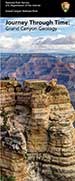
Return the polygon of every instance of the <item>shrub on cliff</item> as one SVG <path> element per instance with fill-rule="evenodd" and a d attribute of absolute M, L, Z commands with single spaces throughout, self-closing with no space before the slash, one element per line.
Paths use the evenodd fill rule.
<path fill-rule="evenodd" d="M 15 177 L 13 176 L 8 176 L 10 177 L 4 176 L 0 176 L 0 181 L 15 181 Z"/>
<path fill-rule="evenodd" d="M 4 108 L 2 108 L 1 117 L 3 117 L 3 125 L 1 127 L 1 131 L 5 131 L 9 129 L 9 126 L 7 124 L 8 118 L 8 114 L 9 113 L 5 112 Z"/>
<path fill-rule="evenodd" d="M 15 177 L 13 176 L 9 176 L 7 179 L 7 181 L 15 181 Z"/>

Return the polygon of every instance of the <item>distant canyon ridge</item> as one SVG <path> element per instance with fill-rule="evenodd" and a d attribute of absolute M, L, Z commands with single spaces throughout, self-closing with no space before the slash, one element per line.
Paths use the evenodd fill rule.
<path fill-rule="evenodd" d="M 44 54 L 46 53 L 40 54 L 33 53 L 28 54 L 14 53 L 2 53 L 1 56 L 1 66 L 0 75 L 1 79 L 8 76 L 9 77 L 11 77 L 16 78 L 21 84 L 24 80 L 37 79 L 41 80 L 40 79 L 49 81 L 54 78 L 56 78 L 57 79 L 59 84 L 64 84 L 67 88 L 69 91 L 72 103 L 75 108 L 75 55 L 63 54 L 55 54 L 57 53 L 51 54 Z"/>

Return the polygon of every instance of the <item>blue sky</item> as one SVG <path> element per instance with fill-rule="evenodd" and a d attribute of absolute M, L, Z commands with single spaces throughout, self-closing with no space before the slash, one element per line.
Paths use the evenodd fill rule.
<path fill-rule="evenodd" d="M 19 53 L 17 52 L 26 53 L 38 53 L 60 52 L 75 52 L 75 18 L 1 18 L 1 30 L 0 35 L 1 39 L 0 46 L 1 52 L 8 52 L 8 53 L 12 52 Z M 8 32 L 6 29 L 6 20 L 11 21 L 28 21 L 31 19 L 37 21 L 43 21 L 43 22 L 51 20 L 52 22 L 53 20 L 53 25 L 49 25 L 49 28 L 51 28 L 55 27 L 56 29 L 56 31 L 49 30 L 49 31 L 42 30 L 40 31 L 38 27 L 37 30 L 31 31 L 21 31 L 21 29 L 18 31 L 14 30 L 14 31 L 9 30 Z M 68 24 L 66 25 L 61 25 L 55 24 L 55 20 L 63 21 L 66 22 L 67 20 Z M 39 27 L 39 26 L 40 25 L 36 26 Z M 10 25 L 9 27 L 11 27 Z M 42 27 L 44 27 L 43 25 Z M 47 27 L 46 25 L 45 27 Z"/>

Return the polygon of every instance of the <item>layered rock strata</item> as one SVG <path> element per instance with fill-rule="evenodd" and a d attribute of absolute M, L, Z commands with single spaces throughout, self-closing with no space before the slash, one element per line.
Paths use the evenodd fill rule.
<path fill-rule="evenodd" d="M 65 86 L 57 84 L 56 78 L 49 83 L 45 81 L 25 81 L 22 88 L 17 81 L 7 80 L 9 81 L 1 81 L 1 113 L 3 108 L 5 112 L 8 112 L 8 120 L 7 124 L 8 124 L 10 128 L 7 132 L 7 134 L 2 132 L 1 137 L 1 162 L 0 167 L 2 171 L 2 174 L 7 175 L 14 175 L 16 180 L 17 181 L 38 181 L 36 180 L 43 181 L 74 181 L 75 179 L 75 122 L 75 112 L 71 104 L 69 94 Z M 3 124 L 3 119 L 1 116 L 1 124 Z M 15 163 L 15 168 L 13 167 Z"/>

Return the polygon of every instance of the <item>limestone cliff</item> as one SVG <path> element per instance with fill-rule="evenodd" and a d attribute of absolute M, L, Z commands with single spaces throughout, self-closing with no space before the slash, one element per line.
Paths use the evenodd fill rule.
<path fill-rule="evenodd" d="M 8 118 L 6 131 L 2 129 L 1 134 L 1 147 L 0 145 L 1 159 L 0 166 L 1 170 L 1 174 L 7 176 L 11 175 L 14 176 L 16 181 L 56 181 L 60 180 L 61 181 L 75 181 L 75 113 L 74 109 L 71 104 L 69 94 L 65 86 L 63 85 L 58 85 L 56 78 L 49 83 L 46 81 L 40 81 L 36 80 L 30 81 L 24 81 L 23 87 L 16 81 L 9 80 L 5 80 L 1 81 L 1 116 L 0 120 L 1 128 L 3 128 L 3 119 L 2 112 L 7 113 L 7 118 Z"/>

